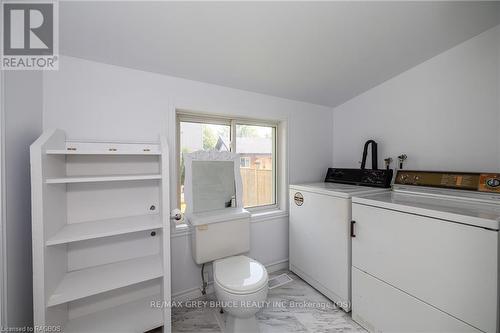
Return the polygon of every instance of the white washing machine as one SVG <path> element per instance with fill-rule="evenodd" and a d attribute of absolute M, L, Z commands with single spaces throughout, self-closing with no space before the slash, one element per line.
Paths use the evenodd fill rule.
<path fill-rule="evenodd" d="M 351 239 L 350 235 L 351 217 L 351 196 L 356 195 L 385 192 L 390 189 L 325 182 L 294 185 L 290 185 L 289 250 L 289 256 L 290 270 L 307 282 L 346 311 L 350 311 L 351 305 Z M 330 169 L 326 181 L 333 181 L 340 180 L 347 183 L 351 179 L 358 183 L 367 178 L 356 177 L 361 173 L 373 175 L 377 173 L 380 177 L 371 177 L 370 180 L 378 179 L 375 185 L 387 187 L 393 174 L 385 170 L 368 170 L 364 171 L 356 170 L 345 170 L 339 173 L 339 169 Z"/>
<path fill-rule="evenodd" d="M 352 241 L 352 318 L 371 332 L 499 332 L 499 297 L 498 293 L 500 200 L 500 174 L 398 171 L 392 192 L 361 196 L 353 198 L 352 218 L 355 222 Z"/>

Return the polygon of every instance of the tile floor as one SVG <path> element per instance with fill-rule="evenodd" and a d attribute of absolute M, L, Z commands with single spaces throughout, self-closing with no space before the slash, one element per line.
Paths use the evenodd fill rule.
<path fill-rule="evenodd" d="M 329 300 L 294 274 L 288 271 L 280 271 L 269 275 L 272 277 L 286 272 L 294 281 L 269 291 L 268 298 L 270 305 L 262 309 L 257 315 L 261 332 L 266 333 L 305 332 L 336 332 L 340 333 L 367 332 L 351 319 L 350 315 L 334 306 Z M 218 321 L 223 321 L 223 317 L 218 315 L 219 309 L 207 307 L 175 307 L 172 311 L 172 332 L 222 332 Z M 216 301 L 214 293 L 197 299 L 201 301 Z"/>

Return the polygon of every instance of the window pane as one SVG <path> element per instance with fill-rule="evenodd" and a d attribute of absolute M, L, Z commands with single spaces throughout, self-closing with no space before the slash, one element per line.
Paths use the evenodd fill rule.
<path fill-rule="evenodd" d="M 243 186 L 243 202 L 245 207 L 251 207 L 274 204 L 275 202 L 275 193 L 274 160 L 273 151 L 274 153 L 275 128 L 267 126 L 241 125 L 239 123 L 236 127 L 236 152 L 240 154 L 240 168 Z"/>
<path fill-rule="evenodd" d="M 185 122 L 180 122 L 180 204 L 181 212 L 185 212 L 184 189 L 184 183 L 185 175 L 183 154 L 201 150 L 210 150 L 229 151 L 230 143 L 230 125 L 223 125 L 203 123 Z"/>

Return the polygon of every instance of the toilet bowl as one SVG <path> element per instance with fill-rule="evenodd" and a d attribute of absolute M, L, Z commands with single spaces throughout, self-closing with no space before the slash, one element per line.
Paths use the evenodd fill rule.
<path fill-rule="evenodd" d="M 226 317 L 226 326 L 224 331 L 227 333 L 250 333 L 259 332 L 258 321 L 257 323 L 256 314 L 265 304 L 268 291 L 268 276 L 266 268 L 258 262 L 243 255 L 224 258 L 214 261 L 214 283 L 215 291 L 218 301 L 222 304 Z"/>

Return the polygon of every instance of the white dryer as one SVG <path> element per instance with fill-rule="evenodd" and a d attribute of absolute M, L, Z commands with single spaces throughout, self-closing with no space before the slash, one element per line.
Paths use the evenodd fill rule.
<path fill-rule="evenodd" d="M 352 315 L 354 320 L 372 332 L 499 332 L 499 288 L 498 283 L 499 257 L 500 189 L 500 174 L 481 174 L 471 173 L 399 171 L 392 192 L 361 196 L 353 198 L 352 218 L 355 222 L 352 241 Z"/>
<path fill-rule="evenodd" d="M 351 305 L 351 239 L 350 235 L 351 217 L 351 196 L 373 193 L 386 192 L 390 189 L 325 182 L 294 185 L 290 185 L 289 250 L 289 258 L 290 270 L 307 282 L 346 311 L 350 311 Z M 373 176 L 370 180 L 379 179 L 377 183 L 371 185 L 386 187 L 392 177 L 392 173 L 385 170 L 351 170 L 329 169 L 327 181 L 341 180 L 346 183 L 352 175 L 369 174 Z M 356 183 L 360 183 L 361 178 L 359 178 Z"/>

